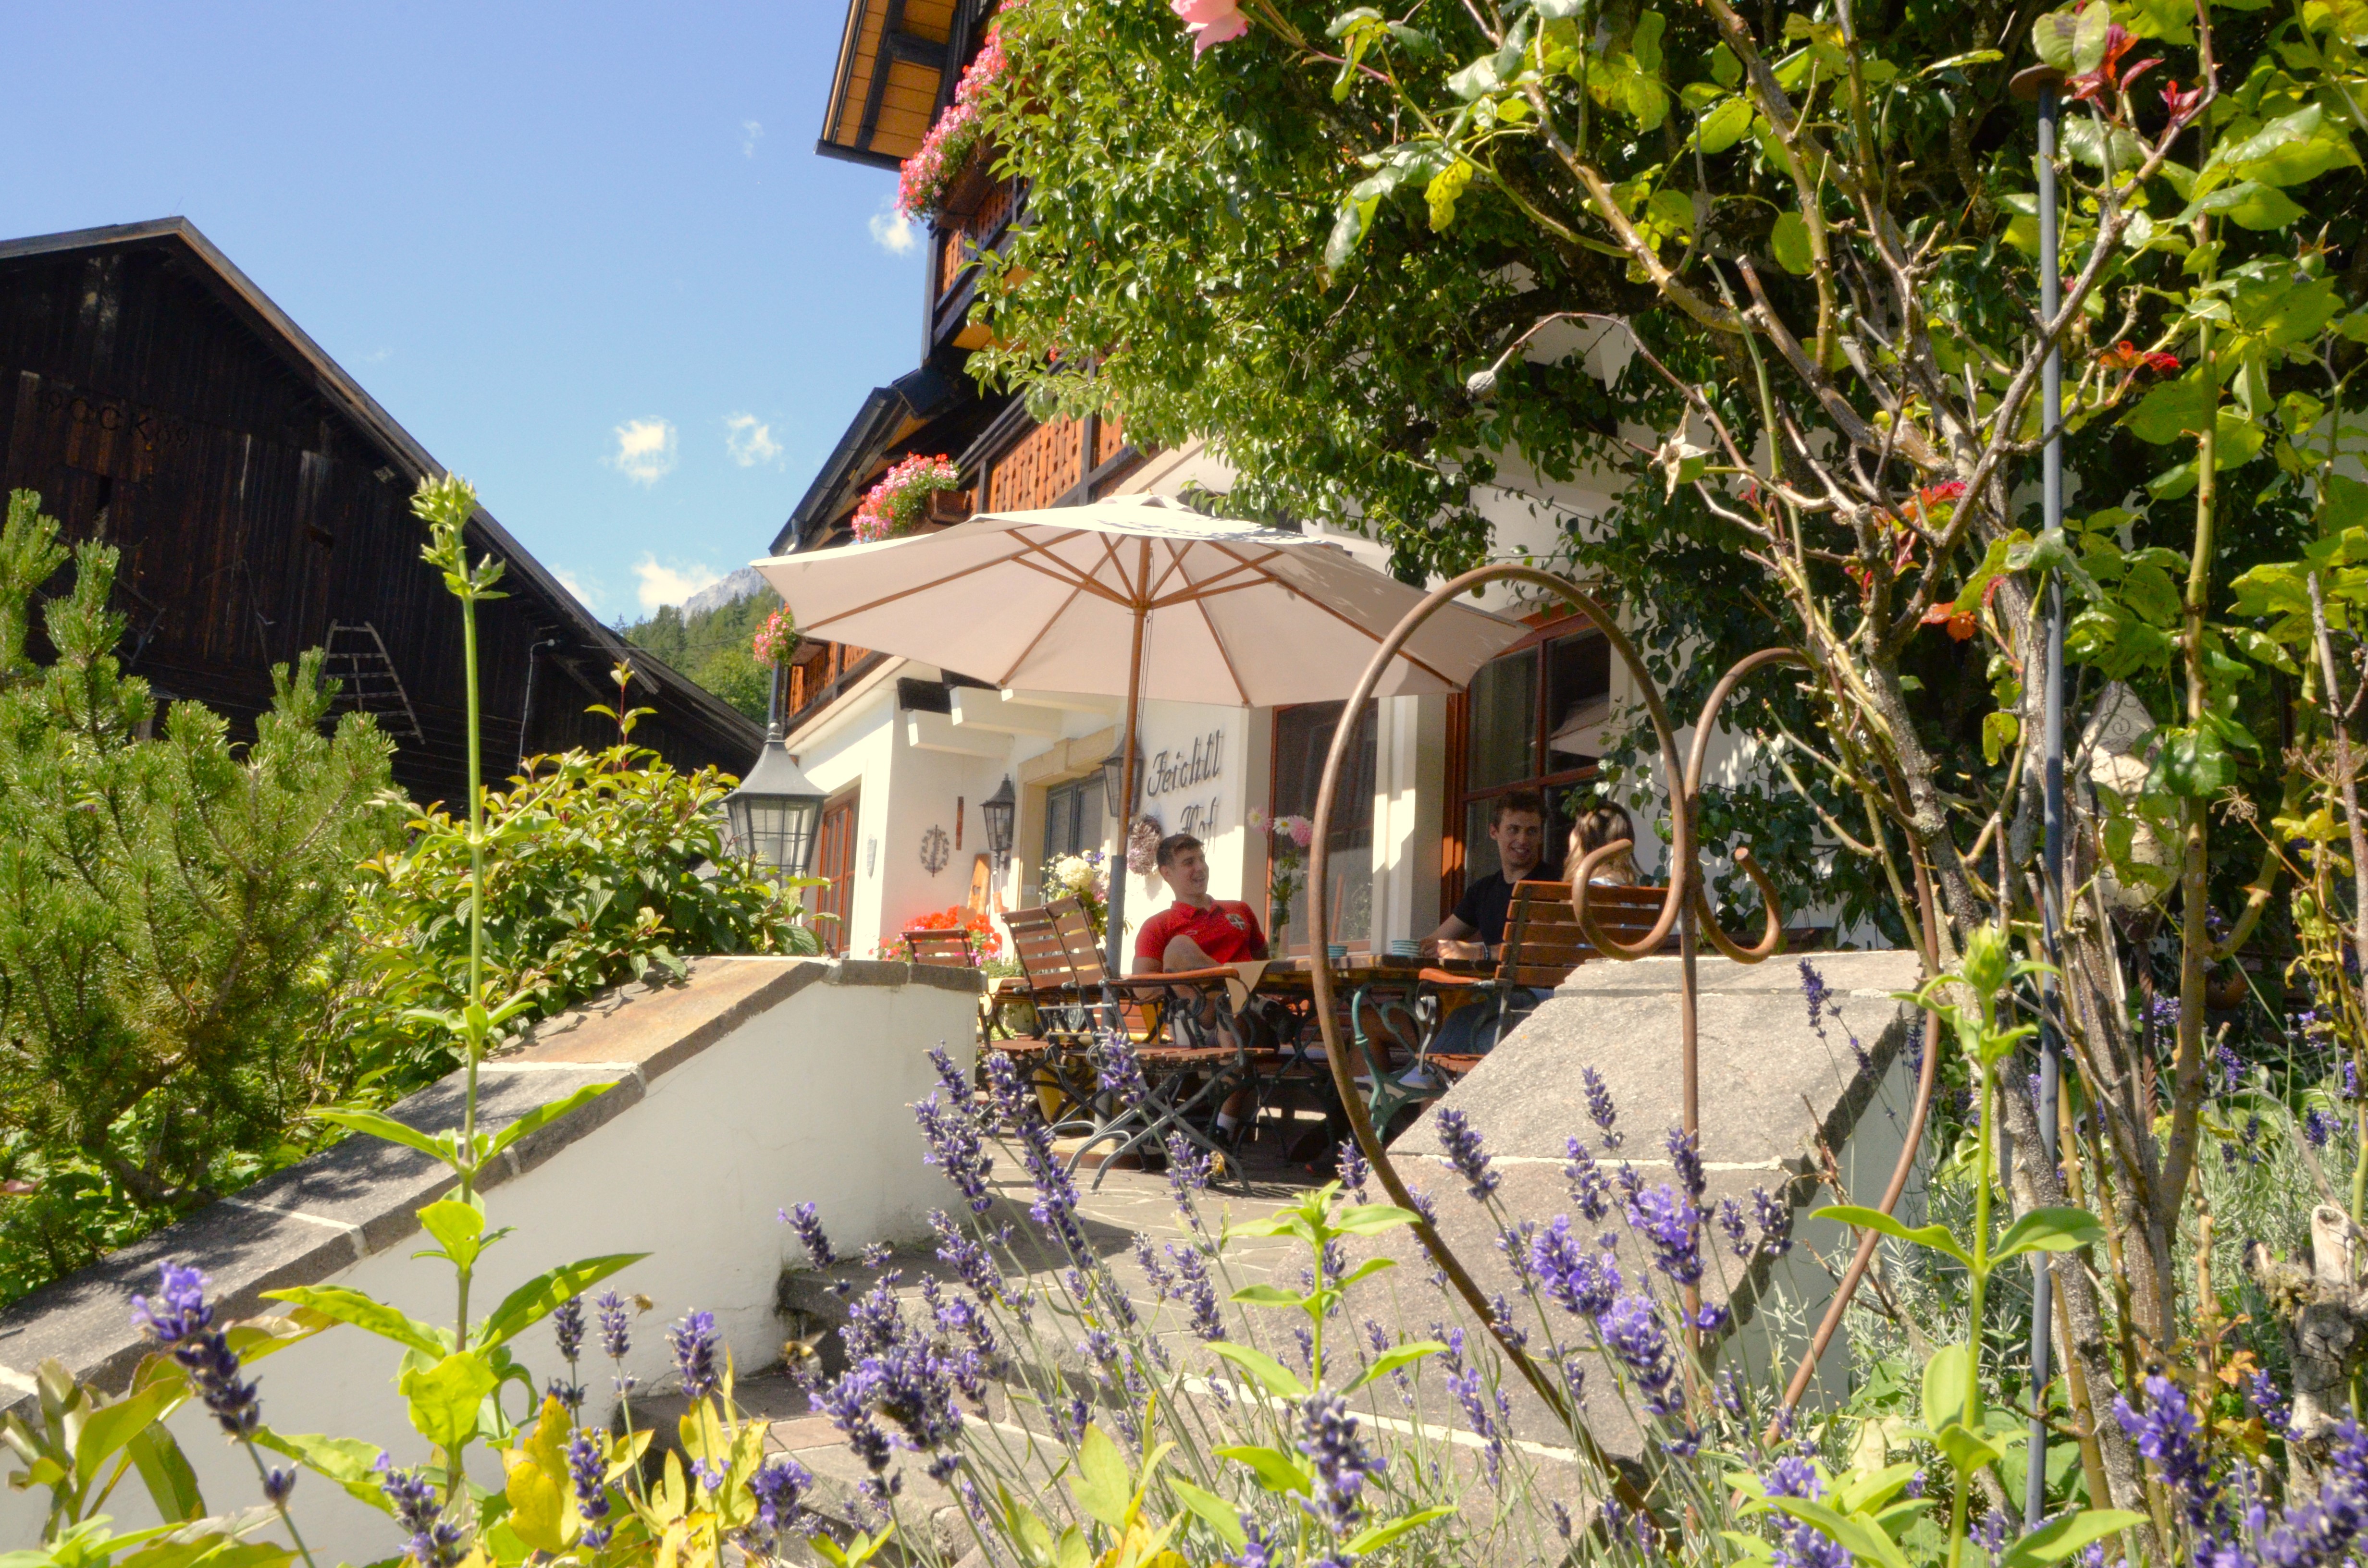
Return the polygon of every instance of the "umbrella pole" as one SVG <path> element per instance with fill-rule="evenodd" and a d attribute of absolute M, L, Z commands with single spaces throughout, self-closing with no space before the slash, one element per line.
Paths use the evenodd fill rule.
<path fill-rule="evenodd" d="M 1141 696 L 1142 665 L 1149 607 L 1140 605 L 1135 608 L 1131 652 L 1129 687 L 1121 739 L 1121 810 L 1117 828 L 1117 846 L 1110 868 L 1106 923 L 1106 971 L 1114 976 L 1124 975 L 1124 902 L 1129 868 L 1127 864 L 1136 789 L 1137 731 Z M 1148 587 L 1149 545 L 1144 544 L 1144 582 Z"/>

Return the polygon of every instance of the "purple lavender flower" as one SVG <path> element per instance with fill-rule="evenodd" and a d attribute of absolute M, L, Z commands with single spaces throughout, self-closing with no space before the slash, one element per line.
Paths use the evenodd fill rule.
<path fill-rule="evenodd" d="M 962 1195 L 974 1213 L 985 1214 L 992 1208 L 993 1196 L 987 1183 L 994 1163 L 986 1153 L 984 1133 L 966 1107 L 958 1108 L 940 1105 L 938 1094 L 933 1094 L 912 1107 L 925 1141 L 924 1163 L 937 1166 Z"/>
<path fill-rule="evenodd" d="M 1541 1229 L 1531 1242 L 1531 1263 L 1546 1295 L 1568 1312 L 1592 1321 L 1607 1311 L 1622 1288 L 1622 1281 L 1615 1259 L 1609 1252 L 1589 1258 L 1571 1236 L 1567 1216 L 1557 1216 L 1550 1226 Z"/>
<path fill-rule="evenodd" d="M 968 1076 L 955 1064 L 945 1045 L 941 1042 L 926 1052 L 939 1081 L 950 1108 L 967 1111 L 973 1104 L 973 1095 Z"/>
<path fill-rule="evenodd" d="M 376 1465 L 382 1494 L 387 1498 L 397 1523 L 408 1534 L 405 1554 L 422 1568 L 455 1568 L 461 1555 L 462 1530 L 459 1524 L 441 1518 L 442 1506 L 437 1489 L 419 1471 L 393 1468 L 390 1456 L 382 1453 Z"/>
<path fill-rule="evenodd" d="M 2220 1074 L 2222 1094 L 2233 1094 L 2238 1087 L 2242 1078 L 2243 1065 L 2240 1060 L 2226 1041 L 2222 1040 L 2214 1046 L 2214 1058 Z"/>
<path fill-rule="evenodd" d="M 1816 1463 L 1800 1454 L 1785 1454 L 1761 1482 L 1770 1497 L 1805 1497 L 1812 1503 L 1826 1494 L 1826 1483 L 1816 1476 Z"/>
<path fill-rule="evenodd" d="M 2340 1076 L 2340 1095 L 2343 1099 L 2356 1101 L 2361 1097 L 2356 1063 L 2347 1059 L 2341 1065 Z"/>
<path fill-rule="evenodd" d="M 262 1488 L 267 1503 L 276 1508 L 284 1510 L 298 1479 L 297 1472 L 291 1469 L 271 1468 L 266 1471 L 262 1478 Z"/>
<path fill-rule="evenodd" d="M 582 1297 L 578 1295 L 570 1298 L 553 1311 L 552 1320 L 558 1349 L 564 1359 L 572 1366 L 579 1360 L 586 1325 Z"/>
<path fill-rule="evenodd" d="M 2245 1385 L 2246 1397 L 2272 1433 L 2284 1437 L 2291 1431 L 2291 1412 L 2266 1369 L 2257 1369 L 2248 1379 Z"/>
<path fill-rule="evenodd" d="M 1462 1371 L 1449 1374 L 1445 1379 L 1446 1386 L 1459 1403 L 1472 1435 L 1483 1441 L 1483 1471 L 1491 1488 L 1498 1484 L 1505 1443 L 1488 1400 L 1483 1375 L 1477 1365 Z"/>
<path fill-rule="evenodd" d="M 244 1441 L 251 1440 L 260 1423 L 256 1384 L 240 1381 L 241 1364 L 222 1331 L 213 1326 L 213 1309 L 203 1300 L 207 1278 L 194 1267 L 182 1267 L 167 1262 L 161 1265 L 157 1298 L 133 1297 L 133 1323 L 155 1337 L 189 1374 L 189 1381 L 203 1403 L 229 1437 Z"/>
<path fill-rule="evenodd" d="M 1731 1313 L 1727 1306 L 1705 1301 L 1694 1314 L 1693 1326 L 1703 1333 L 1714 1335 L 1724 1332 L 1731 1321 Z"/>
<path fill-rule="evenodd" d="M 875 1477 L 884 1472 L 893 1456 L 889 1438 L 871 1415 L 871 1397 L 879 1377 L 875 1368 L 868 1361 L 850 1368 L 825 1386 L 819 1403 L 845 1438 L 853 1454 Z"/>
<path fill-rule="evenodd" d="M 811 1472 L 792 1459 L 781 1454 L 767 1461 L 748 1479 L 747 1488 L 757 1506 L 755 1528 L 765 1543 L 776 1542 L 784 1534 L 806 1533 L 810 1526 L 802 1501 L 814 1485 Z"/>
<path fill-rule="evenodd" d="M 1489 1318 L 1499 1338 L 1518 1352 L 1527 1347 L 1528 1333 L 1520 1326 L 1509 1301 L 1502 1291 L 1492 1293 L 1488 1302 Z"/>
<path fill-rule="evenodd" d="M 1582 1068 L 1582 1078 L 1590 1118 L 1602 1132 L 1606 1150 L 1618 1150 L 1625 1135 L 1615 1130 L 1617 1111 L 1611 1095 L 1601 1077 L 1591 1065 Z"/>
<path fill-rule="evenodd" d="M 1829 986 L 1819 972 L 1807 959 L 1803 958 L 1798 964 L 1808 1017 L 1809 1026 L 1821 1039 L 1825 1037 L 1822 1016 L 1830 994 Z"/>
<path fill-rule="evenodd" d="M 1340 1142 L 1338 1159 L 1338 1175 L 1344 1189 L 1355 1202 L 1361 1205 L 1368 1202 L 1367 1187 L 1371 1174 L 1371 1168 L 1356 1141 L 1352 1138 Z"/>
<path fill-rule="evenodd" d="M 1582 1141 L 1574 1136 L 1567 1140 L 1566 1150 L 1569 1159 L 1564 1169 L 1571 1198 L 1586 1220 L 1591 1222 L 1600 1222 L 1611 1210 L 1608 1182 L 1592 1153 Z"/>
<path fill-rule="evenodd" d="M 1437 1133 L 1445 1153 L 1441 1161 L 1464 1179 L 1468 1195 L 1475 1200 L 1485 1201 L 1499 1186 L 1501 1178 L 1489 1169 L 1490 1158 L 1483 1150 L 1481 1137 L 1460 1109 L 1441 1108 L 1436 1114 Z"/>
<path fill-rule="evenodd" d="M 669 1339 L 685 1396 L 694 1403 L 709 1396 L 720 1386 L 720 1373 L 715 1360 L 718 1342 L 713 1314 L 707 1311 L 693 1312 L 669 1331 Z"/>
<path fill-rule="evenodd" d="M 1362 1516 L 1361 1494 L 1369 1477 L 1384 1471 L 1386 1460 L 1367 1450 L 1359 1434 L 1357 1418 L 1349 1412 L 1345 1398 L 1321 1390 L 1307 1399 L 1301 1408 L 1301 1436 L 1295 1447 L 1315 1468 L 1315 1497 L 1303 1501 L 1303 1506 L 1340 1538 L 1353 1532 Z"/>
<path fill-rule="evenodd" d="M 1902 1492 L 1904 1497 L 1920 1499 L 1926 1495 L 1928 1479 L 1926 1471 L 1919 1468 L 1912 1474 Z"/>
<path fill-rule="evenodd" d="M 1774 1194 L 1760 1187 L 1755 1187 L 1752 1193 L 1756 1221 L 1760 1232 L 1759 1250 L 1770 1258 L 1781 1257 L 1789 1251 L 1792 1242 L 1790 1233 L 1793 1221 L 1793 1210 Z"/>
<path fill-rule="evenodd" d="M 1628 1371 L 1643 1394 L 1645 1407 L 1656 1415 L 1675 1416 L 1683 1410 L 1683 1395 L 1676 1386 L 1676 1369 L 1669 1354 L 1668 1342 L 1648 1297 L 1624 1294 L 1597 1322 L 1598 1337 Z"/>
<path fill-rule="evenodd" d="M 2311 1108 L 2306 1113 L 2303 1125 L 2304 1136 L 2313 1149 L 2325 1149 L 2339 1124 L 2330 1117 L 2317 1108 Z"/>
<path fill-rule="evenodd" d="M 894 1255 L 893 1249 L 883 1241 L 873 1241 L 865 1244 L 859 1253 L 859 1260 L 865 1268 L 876 1272 L 885 1267 L 892 1261 Z"/>
<path fill-rule="evenodd" d="M 1148 1097 L 1148 1089 L 1140 1061 L 1130 1039 L 1121 1030 L 1105 1030 L 1100 1032 L 1092 1054 L 1096 1063 L 1098 1086 L 1121 1108 L 1136 1107 Z"/>
<path fill-rule="evenodd" d="M 572 1413 L 579 1415 L 586 1393 L 583 1386 L 554 1376 L 546 1381 L 545 1391 L 546 1396 L 557 1400 Z"/>
<path fill-rule="evenodd" d="M 1718 1214 L 1718 1223 L 1726 1239 L 1728 1248 L 1738 1260 L 1749 1260 L 1754 1247 L 1748 1235 L 1747 1223 L 1741 1206 L 1732 1196 L 1722 1199 Z"/>
<path fill-rule="evenodd" d="M 1704 1272 L 1698 1243 L 1702 1217 L 1699 1210 L 1668 1184 L 1661 1184 L 1639 1195 L 1627 1208 L 1628 1223 L 1654 1250 L 1656 1266 L 1680 1287 L 1699 1283 Z"/>
<path fill-rule="evenodd" d="M 1167 1250 L 1177 1269 L 1176 1300 L 1189 1310 L 1192 1333 L 1206 1343 L 1227 1338 L 1224 1322 L 1213 1282 L 1208 1271 L 1204 1256 L 1196 1246 L 1169 1244 Z"/>
<path fill-rule="evenodd" d="M 2218 1493 L 2199 1442 L 2200 1427 L 2183 1390 L 2169 1379 L 2156 1374 L 2144 1381 L 2145 1411 L 2135 1410 L 2125 1397 L 2115 1397 L 2115 1417 L 2180 1503 L 2191 1525 L 2199 1530 L 2210 1529 L 2219 1516 Z"/>
<path fill-rule="evenodd" d="M 804 1201 L 789 1211 L 786 1218 L 807 1255 L 810 1267 L 819 1269 L 832 1267 L 839 1260 L 820 1222 L 816 1204 Z"/>
<path fill-rule="evenodd" d="M 1706 1185 L 1706 1178 L 1699 1152 L 1698 1135 L 1687 1132 L 1681 1127 L 1672 1127 L 1667 1136 L 1666 1146 L 1680 1183 L 1691 1199 L 1698 1204 L 1702 1199 Z"/>
<path fill-rule="evenodd" d="M 601 1480 L 609 1469 L 591 1433 L 580 1430 L 568 1442 L 568 1479 L 575 1487 L 575 1510 L 585 1517 L 584 1551 L 599 1551 L 617 1528 L 600 1522 L 609 1517 L 609 1489 Z"/>
<path fill-rule="evenodd" d="M 1437 1216 L 1435 1201 L 1426 1190 L 1418 1187 L 1409 1187 L 1407 1190 L 1412 1208 L 1425 1222 L 1436 1229 Z"/>
<path fill-rule="evenodd" d="M 1066 1168 L 1054 1153 L 1050 1129 L 1044 1122 L 1030 1085 L 1024 1081 L 1017 1065 L 1004 1053 L 994 1053 L 987 1061 L 990 1087 L 997 1105 L 1008 1121 L 1035 1188 L 1036 1199 L 1030 1209 L 1032 1218 L 1062 1243 L 1072 1260 L 1087 1260 L 1095 1254 L 1076 1216 L 1080 1199 Z"/>
<path fill-rule="evenodd" d="M 1849 1551 L 1805 1523 L 1794 1527 L 1771 1556 L 1772 1568 L 1850 1568 L 1853 1560 Z"/>
<path fill-rule="evenodd" d="M 1920 1076 L 1923 1064 L 1924 1040 L 1924 1020 L 1920 1013 L 1910 1020 L 1904 1032 L 1903 1051 L 1908 1070 L 1911 1074 Z"/>
<path fill-rule="evenodd" d="M 613 1361 L 621 1361 L 630 1349 L 629 1320 L 624 1301 L 614 1290 L 603 1293 L 596 1301 L 605 1354 Z"/>

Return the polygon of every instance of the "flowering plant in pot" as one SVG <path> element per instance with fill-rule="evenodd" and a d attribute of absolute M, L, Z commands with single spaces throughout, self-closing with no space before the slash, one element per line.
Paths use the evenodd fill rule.
<path fill-rule="evenodd" d="M 757 664 L 768 668 L 776 668 L 793 654 L 801 641 L 791 612 L 785 606 L 773 611 L 758 628 L 752 638 L 751 654 Z"/>
<path fill-rule="evenodd" d="M 869 542 L 910 533 L 923 520 L 930 494 L 959 488 L 959 471 L 949 457 L 913 455 L 900 460 L 867 492 L 854 517 L 851 529 L 857 541 Z"/>
<path fill-rule="evenodd" d="M 996 32 L 991 28 L 983 47 L 961 76 L 953 100 L 931 125 L 919 148 L 901 165 L 898 199 L 899 210 L 908 218 L 921 219 L 935 215 L 981 145 L 984 127 L 977 111 L 977 96 L 1003 75 L 1008 62 Z"/>

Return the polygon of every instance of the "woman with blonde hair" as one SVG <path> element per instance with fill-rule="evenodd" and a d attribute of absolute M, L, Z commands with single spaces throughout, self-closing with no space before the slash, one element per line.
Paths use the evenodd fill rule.
<path fill-rule="evenodd" d="M 1633 855 L 1635 831 L 1630 814 L 1619 805 L 1602 801 L 1582 813 L 1574 823 L 1569 834 L 1565 868 L 1574 880 L 1586 856 L 1606 845 L 1625 840 L 1630 846 L 1600 861 L 1588 877 L 1589 885 L 1638 885 L 1644 881 Z"/>

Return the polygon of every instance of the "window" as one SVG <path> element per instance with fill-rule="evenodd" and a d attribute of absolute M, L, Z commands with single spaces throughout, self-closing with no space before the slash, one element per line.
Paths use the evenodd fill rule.
<path fill-rule="evenodd" d="M 1042 861 L 1047 864 L 1057 858 L 1100 847 L 1103 844 L 1106 792 L 1099 772 L 1079 779 L 1050 786 L 1046 789 Z"/>
<path fill-rule="evenodd" d="M 1373 799 L 1376 782 L 1376 703 L 1369 702 L 1360 717 L 1337 797 L 1328 848 L 1337 895 L 1333 934 L 1325 939 L 1349 944 L 1370 944 L 1372 934 Z M 1272 814 L 1314 817 L 1325 764 L 1345 707 L 1340 701 L 1279 708 L 1274 715 Z M 1304 889 L 1292 905 L 1293 928 L 1287 936 L 1292 946 L 1306 946 L 1311 937 L 1306 926 L 1307 896 Z"/>
<path fill-rule="evenodd" d="M 852 791 L 825 804 L 819 827 L 814 874 L 829 880 L 828 885 L 808 890 L 817 933 L 829 954 L 843 955 L 848 949 L 848 924 L 852 910 L 854 889 L 854 850 L 860 799 Z"/>
<path fill-rule="evenodd" d="M 1588 792 L 1576 788 L 1593 778 L 1611 713 L 1610 645 L 1600 634 L 1587 631 L 1541 639 L 1484 665 L 1469 688 L 1467 730 L 1459 806 L 1463 862 L 1456 887 L 1499 869 L 1486 827 L 1494 801 L 1520 789 L 1543 794 L 1548 804 L 1546 874 L 1559 874 L 1570 816 L 1569 798 Z"/>

